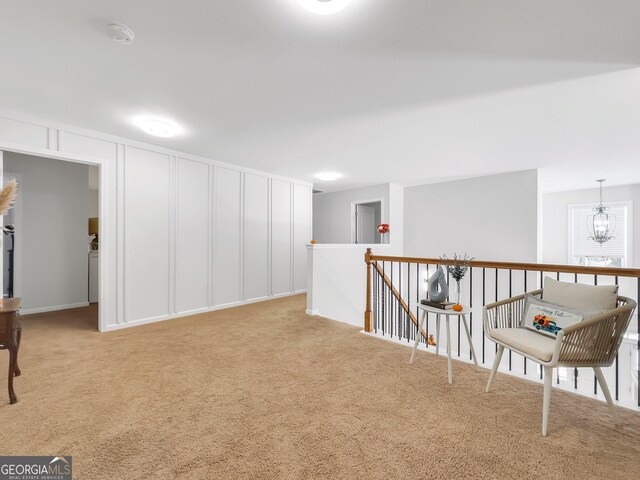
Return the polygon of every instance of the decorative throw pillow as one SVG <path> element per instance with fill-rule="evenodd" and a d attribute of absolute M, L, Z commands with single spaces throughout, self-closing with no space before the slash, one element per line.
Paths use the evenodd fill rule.
<path fill-rule="evenodd" d="M 526 311 L 524 317 L 524 327 L 550 337 L 556 337 L 558 332 L 562 329 L 572 324 L 580 322 L 583 317 L 560 309 L 531 304 Z"/>
<path fill-rule="evenodd" d="M 566 306 L 584 311 L 592 311 L 599 310 L 604 311 L 616 308 L 617 304 L 618 285 L 602 285 L 598 286 L 567 282 L 558 281 L 549 277 L 545 277 L 544 283 L 543 298 L 545 301 L 560 305 Z"/>
<path fill-rule="evenodd" d="M 583 311 L 566 305 L 559 305 L 541 299 L 526 292 L 521 324 L 520 326 L 554 338 L 557 336 L 557 332 L 568 326 L 596 316 L 604 312 L 604 310 Z"/>

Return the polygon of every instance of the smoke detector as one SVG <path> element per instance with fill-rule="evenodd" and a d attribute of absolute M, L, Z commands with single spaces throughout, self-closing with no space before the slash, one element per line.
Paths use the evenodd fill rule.
<path fill-rule="evenodd" d="M 119 23 L 112 23 L 107 26 L 107 32 L 110 38 L 114 41 L 118 43 L 126 45 L 130 44 L 133 40 L 135 36 L 134 32 L 130 28 L 123 24 Z"/>

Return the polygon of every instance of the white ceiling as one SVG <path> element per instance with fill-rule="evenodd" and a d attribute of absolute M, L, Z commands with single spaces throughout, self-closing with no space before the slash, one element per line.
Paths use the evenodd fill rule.
<path fill-rule="evenodd" d="M 347 10 L 333 16 L 315 16 L 300 8 L 296 0 L 56 0 L 0 0 L 0 107 L 144 141 L 232 163 L 307 180 L 319 171 L 336 170 L 346 175 L 340 181 L 317 188 L 340 189 L 391 181 L 406 185 L 538 167 L 546 190 L 588 186 L 597 178 L 608 178 L 610 184 L 640 181 L 640 0 L 354 0 Z M 171 119 L 185 129 L 185 134 L 168 140 L 149 137 L 131 125 L 131 119 L 144 113 Z M 136 32 L 131 46 L 121 46 L 107 39 L 105 24 L 122 21 Z"/>

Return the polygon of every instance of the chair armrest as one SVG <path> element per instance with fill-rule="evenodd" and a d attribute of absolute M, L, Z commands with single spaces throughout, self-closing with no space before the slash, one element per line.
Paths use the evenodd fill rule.
<path fill-rule="evenodd" d="M 564 328 L 562 342 L 558 358 L 558 363 L 570 363 L 576 366 L 597 366 L 606 367 L 613 363 L 636 306 L 635 302 L 629 299 L 626 304 L 608 311 L 589 319 Z"/>
<path fill-rule="evenodd" d="M 564 328 L 562 342 L 559 353 L 558 362 L 563 363 L 569 363 L 576 366 L 583 364 L 587 366 L 608 366 L 613 363 L 636 306 L 635 302 L 632 301 L 626 304 L 582 322 L 577 323 Z"/>
<path fill-rule="evenodd" d="M 525 300 L 525 295 L 523 294 L 504 300 L 486 305 L 483 312 L 484 326 L 485 333 L 490 336 L 490 330 L 497 328 L 514 328 L 520 325 L 523 313 Z M 532 295 L 540 295 L 543 290 L 537 290 L 529 293 Z"/>

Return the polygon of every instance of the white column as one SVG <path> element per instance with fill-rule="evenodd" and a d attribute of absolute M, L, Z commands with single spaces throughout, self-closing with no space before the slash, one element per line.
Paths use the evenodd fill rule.
<path fill-rule="evenodd" d="M 319 315 L 318 305 L 314 301 L 314 262 L 315 258 L 314 253 L 314 245 L 307 245 L 307 283 L 306 287 L 307 291 L 307 305 L 306 314 L 311 315 Z"/>

